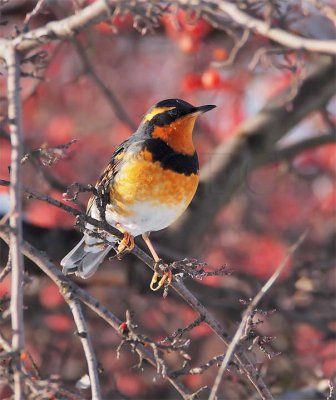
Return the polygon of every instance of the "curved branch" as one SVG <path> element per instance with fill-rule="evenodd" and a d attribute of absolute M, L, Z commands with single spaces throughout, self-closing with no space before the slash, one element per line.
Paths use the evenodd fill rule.
<path fill-rule="evenodd" d="M 92 296 L 86 291 L 82 289 L 74 282 L 60 271 L 50 260 L 47 256 L 27 242 L 23 240 L 22 245 L 22 251 L 24 255 L 38 266 L 58 287 L 65 300 L 70 296 L 77 298 L 104 320 L 115 330 L 118 335 L 122 336 L 121 332 L 119 328 L 122 322 L 110 311 L 99 302 L 96 298 Z M 191 394 L 186 387 L 175 378 L 170 377 L 170 375 L 174 375 L 168 370 L 165 379 L 167 379 L 181 395 L 185 399 L 191 398 Z M 141 344 L 137 344 L 136 351 L 140 357 L 147 360 L 150 364 L 156 368 L 156 362 L 155 358 L 151 352 Z M 0 237 L 5 243 L 9 244 L 9 236 L 4 226 L 0 231 Z M 82 328 L 79 333 L 83 331 Z M 86 327 L 84 331 L 87 331 Z"/>
<path fill-rule="evenodd" d="M 336 40 L 322 40 L 305 38 L 288 32 L 282 29 L 270 27 L 268 23 L 262 20 L 257 19 L 243 11 L 235 4 L 223 0 L 218 2 L 210 1 L 204 1 L 203 4 L 207 6 L 205 13 L 209 15 L 219 16 L 228 16 L 236 23 L 244 28 L 247 28 L 288 48 L 299 50 L 304 50 L 317 53 L 336 55 Z M 184 4 L 186 2 L 182 1 L 180 3 Z"/>
<path fill-rule="evenodd" d="M 246 327 L 254 309 L 256 308 L 262 298 L 275 282 L 278 278 L 285 267 L 289 259 L 294 253 L 304 240 L 306 236 L 307 232 L 303 233 L 297 241 L 289 248 L 285 257 L 280 263 L 272 275 L 262 287 L 257 294 L 249 304 L 243 315 L 241 322 L 229 346 L 228 347 L 212 388 L 209 398 L 209 400 L 215 400 L 218 389 L 223 375 L 225 371 L 228 367 L 230 361 L 235 353 L 238 346 L 241 342 L 245 335 L 244 334 Z"/>
<path fill-rule="evenodd" d="M 207 309 L 184 284 L 180 278 L 175 275 L 171 286 L 204 320 L 214 333 L 228 346 L 228 334 L 225 329 Z M 49 196 L 24 188 L 25 191 L 33 197 L 39 200 L 48 202 L 50 204 L 63 209 L 73 215 L 80 217 L 82 220 L 100 228 L 111 234 L 121 239 L 122 235 L 118 230 L 104 222 L 95 219 L 75 209 L 49 197 Z M 273 399 L 269 390 L 247 354 L 236 355 L 235 359 L 240 368 L 244 373 L 247 378 L 259 393 L 262 399 L 269 400 Z M 148 266 L 153 271 L 155 271 L 155 261 L 136 245 L 131 252 Z M 0 179 L 0 185 L 8 185 L 8 182 Z M 0 231 L 0 237 L 4 238 L 3 234 Z M 64 276 L 59 270 L 58 275 Z M 40 265 L 35 261 L 38 266 Z"/>
<path fill-rule="evenodd" d="M 290 104 L 286 106 L 281 99 L 286 97 L 286 93 L 283 93 L 274 100 L 266 105 L 258 114 L 245 122 L 236 130 L 229 139 L 218 146 L 214 151 L 209 161 L 201 170 L 200 186 L 188 212 L 175 225 L 167 242 L 177 251 L 183 251 L 185 255 L 206 231 L 219 210 L 230 201 L 234 193 L 241 187 L 247 175 L 255 168 L 266 162 L 275 152 L 274 148 L 279 139 L 304 118 L 313 111 L 322 109 L 335 94 L 336 82 L 334 78 L 335 64 L 333 59 L 329 59 L 304 81 Z M 185 231 L 190 233 L 186 239 Z"/>
<path fill-rule="evenodd" d="M 333 40 L 321 40 L 305 38 L 285 31 L 281 29 L 270 27 L 267 22 L 257 19 L 241 10 L 233 3 L 225 1 L 210 1 L 204 0 L 196 3 L 196 7 L 185 0 L 178 0 L 177 2 L 182 8 L 192 10 L 196 8 L 199 11 L 210 16 L 230 17 L 234 22 L 243 27 L 256 32 L 288 48 L 327 54 L 336 54 L 336 42 Z M 98 0 L 84 8 L 75 14 L 62 20 L 50 22 L 43 27 L 19 35 L 11 41 L 0 38 L 0 57 L 4 55 L 2 49 L 4 44 L 11 42 L 18 52 L 23 52 L 31 50 L 41 45 L 56 40 L 73 38 L 75 35 L 91 25 L 99 23 L 111 16 L 112 11 L 117 7 L 123 5 L 122 2 L 107 0 Z M 139 7 L 145 7 L 146 11 L 150 9 L 151 3 L 138 0 L 127 4 L 128 9 L 137 15 Z M 163 5 L 168 3 L 162 2 Z"/>
<path fill-rule="evenodd" d="M 331 132 L 320 135 L 311 137 L 277 149 L 272 153 L 270 155 L 269 159 L 264 160 L 264 164 L 273 161 L 288 160 L 294 157 L 299 153 L 303 151 L 315 148 L 319 146 L 336 143 L 336 132 Z"/>
<path fill-rule="evenodd" d="M 125 108 L 121 104 L 118 100 L 116 96 L 111 89 L 107 87 L 103 80 L 98 76 L 83 47 L 78 40 L 73 40 L 73 44 L 81 60 L 86 73 L 90 76 L 100 90 L 102 92 L 114 111 L 118 119 L 123 123 L 127 124 L 132 131 L 136 131 L 137 127 L 128 114 Z"/>
<path fill-rule="evenodd" d="M 53 21 L 40 28 L 19 35 L 12 40 L 0 39 L 0 57 L 3 56 L 2 51 L 3 48 L 6 43 L 11 43 L 18 52 L 26 52 L 42 45 L 57 40 L 73 38 L 78 33 L 91 25 L 98 23 L 110 16 L 111 10 L 108 6 L 109 0 L 99 0 L 84 8 L 76 14 L 58 21 Z"/>

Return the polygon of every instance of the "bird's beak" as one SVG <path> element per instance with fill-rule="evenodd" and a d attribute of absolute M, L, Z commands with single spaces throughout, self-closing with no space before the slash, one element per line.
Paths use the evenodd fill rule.
<path fill-rule="evenodd" d="M 195 112 L 194 110 L 192 114 L 201 114 L 209 111 L 215 108 L 217 106 L 213 105 L 202 105 L 204 106 L 195 107 Z"/>

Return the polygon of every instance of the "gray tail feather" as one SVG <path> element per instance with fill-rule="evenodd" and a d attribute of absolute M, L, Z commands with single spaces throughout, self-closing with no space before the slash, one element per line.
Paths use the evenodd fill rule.
<path fill-rule="evenodd" d="M 101 264 L 105 257 L 112 248 L 112 246 L 108 246 L 100 251 L 91 252 L 85 251 L 85 240 L 83 236 L 83 239 L 62 259 L 61 264 L 63 268 L 63 274 L 69 274 L 74 273 L 84 279 L 91 277 L 96 271 L 100 264 Z"/>

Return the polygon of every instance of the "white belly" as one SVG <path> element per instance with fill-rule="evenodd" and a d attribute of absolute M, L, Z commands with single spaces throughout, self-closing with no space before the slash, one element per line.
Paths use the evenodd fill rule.
<path fill-rule="evenodd" d="M 156 203 L 142 202 L 140 203 L 136 203 L 129 207 L 129 211 L 128 215 L 121 215 L 116 213 L 110 205 L 107 206 L 106 217 L 106 221 L 115 228 L 117 223 L 127 232 L 134 236 L 140 235 L 146 232 L 157 231 L 165 228 L 174 222 L 185 210 L 187 204 L 164 204 Z M 93 218 L 100 219 L 99 212 L 94 202 L 91 209 L 91 215 Z"/>

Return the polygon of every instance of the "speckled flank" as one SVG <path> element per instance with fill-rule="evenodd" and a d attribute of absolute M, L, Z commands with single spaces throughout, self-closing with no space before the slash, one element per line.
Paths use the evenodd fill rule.
<path fill-rule="evenodd" d="M 179 153 L 191 155 L 195 152 L 195 150 L 192 139 L 192 133 L 197 116 L 192 114 L 184 117 L 180 118 L 168 125 L 163 127 L 155 126 L 151 136 L 154 138 L 160 138 L 166 143 L 174 150 Z"/>
<path fill-rule="evenodd" d="M 114 183 L 113 188 L 110 192 L 110 197 L 111 203 L 115 208 L 116 212 L 127 216 L 132 208 L 130 206 L 140 202 L 152 203 L 154 205 L 160 204 L 165 205 L 180 205 L 183 210 L 187 208 L 197 189 L 199 178 L 197 174 L 186 175 L 162 168 L 159 161 L 152 162 L 152 155 L 147 151 L 143 151 L 139 156 L 127 162 L 120 171 Z"/>

